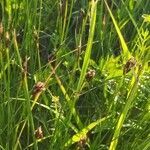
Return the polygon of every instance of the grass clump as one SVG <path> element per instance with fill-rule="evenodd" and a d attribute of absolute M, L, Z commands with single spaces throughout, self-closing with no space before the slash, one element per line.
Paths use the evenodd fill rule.
<path fill-rule="evenodd" d="M 131 149 L 148 150 L 150 147 L 149 127 L 150 113 L 149 93 L 150 85 L 149 81 L 150 75 L 150 58 L 149 45 L 150 36 L 149 31 L 150 19 L 148 2 L 129 0 L 113 1 L 101 0 L 82 1 L 72 0 L 38 0 L 26 1 L 2 0 L 0 3 L 0 103 L 0 149 L 51 149 L 55 150 L 60 149 L 97 149 L 108 150 L 122 149 L 126 150 Z"/>

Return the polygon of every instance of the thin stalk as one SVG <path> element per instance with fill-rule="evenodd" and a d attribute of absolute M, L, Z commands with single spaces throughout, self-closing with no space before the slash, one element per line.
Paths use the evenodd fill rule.
<path fill-rule="evenodd" d="M 129 87 L 131 87 L 127 97 L 127 101 L 123 110 L 120 116 L 117 124 L 116 127 L 112 140 L 110 145 L 109 150 L 115 150 L 117 145 L 121 129 L 125 120 L 127 117 L 128 112 L 132 106 L 133 103 L 138 89 L 139 78 L 142 70 L 141 67 L 142 66 L 139 66 L 137 74 L 137 77 L 135 76 L 134 75 L 131 81 L 131 86 Z"/>
<path fill-rule="evenodd" d="M 28 113 L 28 114 L 24 121 L 19 134 L 15 145 L 14 148 L 15 149 L 19 148 L 18 147 L 20 138 L 25 127 L 27 123 L 29 116 L 30 115 L 32 115 Z M 41 94 L 42 94 L 42 91 L 39 92 L 39 94 L 38 92 L 34 98 L 32 105 L 29 104 L 27 105 L 30 105 L 29 108 L 31 111 L 32 114 L 32 111 Z M 58 66 L 59 66 L 60 62 L 53 70 L 46 80 L 45 82 L 46 86 L 45 84 L 46 87 L 48 83 L 49 83 L 49 81 L 55 70 Z M 27 90 L 26 93 L 28 90 L 27 83 L 26 82 L 26 78 L 24 81 L 25 87 L 26 85 L 25 90 Z M 30 97 L 30 99 L 27 94 L 27 98 L 29 98 L 29 100 L 33 97 Z M 35 144 L 37 144 L 37 141 L 34 141 Z M 32 126 L 33 125 L 34 125 L 32 121 L 31 119 Z M 35 145 L 34 145 L 35 147 L 37 146 Z"/>
<path fill-rule="evenodd" d="M 64 39 L 66 39 L 68 32 L 71 18 L 72 12 L 74 1 L 75 0 L 71 0 L 71 4 L 68 18 L 66 27 L 65 32 Z"/>
<path fill-rule="evenodd" d="M 91 5 L 91 12 L 90 25 L 89 34 L 88 41 L 85 53 L 84 60 L 82 68 L 81 73 L 78 84 L 77 89 L 77 93 L 80 92 L 83 83 L 85 78 L 86 72 L 87 71 L 90 60 L 90 59 L 92 48 L 93 41 L 95 28 L 97 11 L 97 1 L 92 0 Z"/>
<path fill-rule="evenodd" d="M 30 109 L 31 107 L 29 94 L 28 85 L 27 78 L 26 73 L 23 79 L 23 85 L 25 96 L 27 100 L 27 108 L 28 114 L 27 121 L 29 118 L 30 124 L 31 122 L 32 134 L 34 134 L 34 125 L 32 113 Z M 16 51 L 16 55 L 17 54 L 20 67 L 23 68 L 22 66 L 22 62 L 20 53 L 18 48 L 18 44 L 16 38 L 16 34 L 15 29 L 13 34 L 14 40 L 14 47 Z M 35 142 L 34 148 L 37 149 L 37 146 L 36 141 L 33 135 L 34 144 Z M 16 149 L 18 145 L 19 141 L 18 139 L 17 141 L 14 148 Z M 22 131 L 23 131 L 24 127 L 23 126 Z M 21 135 L 20 133 L 20 135 L 19 138 Z M 24 126 L 26 125 L 22 125 Z"/>
<path fill-rule="evenodd" d="M 67 93 L 64 86 L 63 85 L 61 81 L 57 75 L 55 71 L 54 73 L 55 77 L 58 84 L 61 90 L 65 97 L 65 99 L 66 99 L 68 104 L 71 111 L 71 117 L 73 113 L 73 115 L 76 121 L 78 126 L 80 127 L 84 126 L 83 125 L 76 111 L 74 106 L 74 102 L 72 101 L 70 97 Z M 52 67 L 51 65 L 51 69 L 54 70 Z"/>
<path fill-rule="evenodd" d="M 68 0 L 65 0 L 64 2 L 65 4 L 66 5 L 61 7 L 65 7 L 65 11 L 64 14 L 61 14 L 65 16 L 62 16 L 62 18 L 63 20 L 64 18 L 63 23 L 62 27 L 63 25 L 62 30 L 61 43 L 63 43 L 65 32 L 66 24 L 67 20 L 68 6 Z"/>

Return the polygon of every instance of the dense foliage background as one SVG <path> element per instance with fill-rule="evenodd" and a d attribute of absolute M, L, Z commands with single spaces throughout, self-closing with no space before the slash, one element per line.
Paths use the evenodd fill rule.
<path fill-rule="evenodd" d="M 150 35 L 149 31 L 150 27 L 150 4 L 148 0 L 48 0 L 0 0 L 0 112 L 0 149 L 16 150 L 23 149 L 43 149 L 56 150 L 63 149 L 108 150 L 146 150 L 150 149 L 150 79 Z"/>

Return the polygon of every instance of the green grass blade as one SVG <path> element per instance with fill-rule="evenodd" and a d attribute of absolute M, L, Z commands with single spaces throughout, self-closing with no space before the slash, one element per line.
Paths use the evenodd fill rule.
<path fill-rule="evenodd" d="M 105 2 L 105 3 L 111 18 L 115 27 L 117 33 L 120 40 L 120 41 L 122 48 L 123 52 L 122 50 L 123 54 L 122 52 L 123 56 L 122 54 L 123 58 L 125 58 L 125 60 L 130 58 L 131 55 L 128 49 L 127 45 L 121 32 L 118 24 L 117 23 L 117 22 L 114 17 L 111 10 L 110 9 L 106 1 Z"/>
<path fill-rule="evenodd" d="M 67 147 L 77 142 L 78 142 L 84 138 L 86 138 L 88 132 L 90 131 L 96 126 L 110 117 L 110 116 L 106 117 L 96 120 L 98 121 L 93 122 L 86 127 L 81 130 L 81 131 L 74 135 L 73 135 L 71 139 L 70 139 L 65 143 L 65 147 Z"/>
<path fill-rule="evenodd" d="M 95 28 L 96 20 L 97 4 L 97 0 L 96 2 L 93 0 L 91 4 L 91 11 L 90 26 L 88 40 L 88 41 L 85 53 L 84 60 L 82 68 L 81 73 L 78 84 L 77 88 L 77 92 L 79 92 L 81 90 L 82 86 L 82 84 L 83 84 L 87 69 L 89 64 L 91 53 L 93 40 Z"/>
<path fill-rule="evenodd" d="M 135 98 L 136 93 L 137 93 L 139 81 L 139 77 L 141 73 L 141 69 L 140 67 L 138 68 L 137 77 L 134 77 L 134 75 L 131 81 L 130 89 L 127 97 L 127 101 L 123 110 L 120 116 L 117 124 L 116 127 L 112 140 L 110 145 L 109 150 L 115 150 L 118 142 L 118 137 L 119 139 L 121 129 L 126 118 L 129 110 L 132 106 L 132 104 Z"/>

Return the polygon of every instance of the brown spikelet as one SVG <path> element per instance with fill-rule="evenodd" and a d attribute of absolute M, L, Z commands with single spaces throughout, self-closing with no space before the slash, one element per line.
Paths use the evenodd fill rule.
<path fill-rule="evenodd" d="M 3 32 L 3 26 L 1 21 L 0 23 L 0 38 L 2 36 Z"/>
<path fill-rule="evenodd" d="M 33 97 L 40 92 L 44 91 L 45 89 L 45 83 L 39 81 L 39 82 L 36 83 L 33 88 Z"/>
<path fill-rule="evenodd" d="M 96 73 L 95 70 L 90 69 L 86 74 L 86 79 L 89 80 L 93 79 Z"/>
<path fill-rule="evenodd" d="M 43 138 L 43 134 L 42 127 L 40 125 L 35 131 L 35 136 L 38 140 L 39 139 Z"/>
<path fill-rule="evenodd" d="M 23 77 L 24 77 L 28 75 L 29 75 L 28 70 L 28 62 L 30 58 L 30 57 L 25 56 L 25 57 L 22 63 L 22 69 Z"/>
<path fill-rule="evenodd" d="M 80 139 L 80 140 L 77 144 L 77 150 L 84 150 L 86 146 L 87 141 L 87 137 L 84 137 Z"/>
<path fill-rule="evenodd" d="M 131 57 L 126 63 L 124 66 L 123 71 L 124 76 L 126 74 L 133 68 L 136 66 L 136 59 L 133 57 Z"/>

